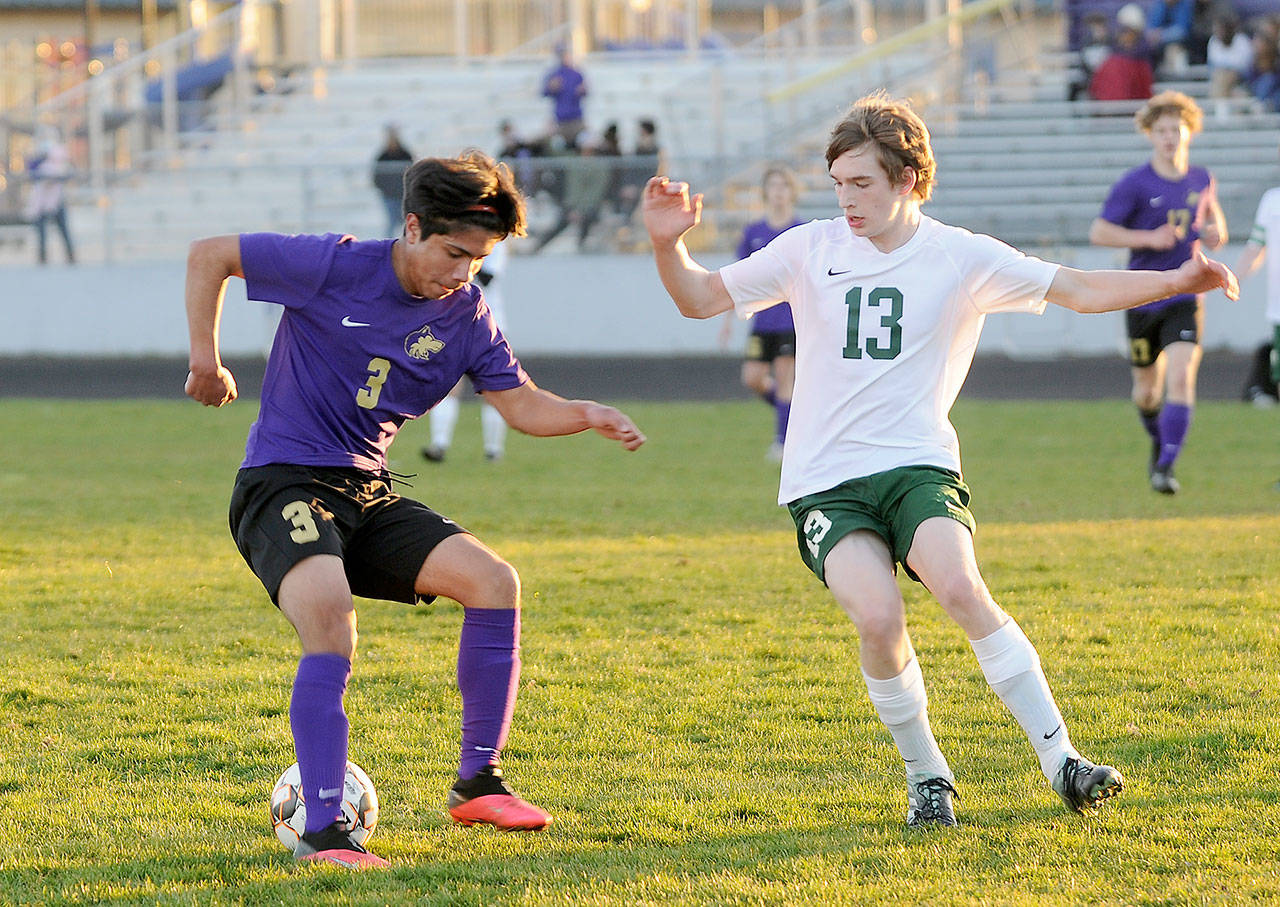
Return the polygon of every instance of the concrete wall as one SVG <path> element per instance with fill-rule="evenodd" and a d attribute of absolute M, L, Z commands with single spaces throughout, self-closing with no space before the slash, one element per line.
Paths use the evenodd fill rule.
<path fill-rule="evenodd" d="M 565 355 L 707 354 L 717 352 L 721 319 L 699 322 L 682 319 L 666 295 L 648 256 L 513 256 L 504 276 L 508 334 L 517 353 Z M 187 334 L 183 305 L 184 263 L 146 265 L 18 267 L 0 269 L 0 355 L 119 356 L 186 354 Z M 1032 359 L 1119 352 L 1124 346 L 1121 314 L 1081 316 L 1051 305 L 1043 317 L 1000 315 L 988 318 L 980 352 Z M 1241 301 L 1232 305 L 1219 292 L 1208 299 L 1206 347 L 1251 350 L 1265 335 L 1263 277 L 1256 275 L 1245 283 Z M 277 306 L 246 302 L 243 280 L 229 280 L 222 326 L 222 349 L 227 356 L 266 352 L 278 313 Z M 1043 256 L 1079 267 L 1121 266 L 1123 260 L 1109 250 L 1056 250 Z M 744 326 L 736 322 L 728 352 L 736 356 L 743 346 Z M 1218 257 L 1230 264 L 1236 262 L 1241 248 L 1235 244 Z M 702 263 L 717 267 L 725 258 L 706 255 Z"/>

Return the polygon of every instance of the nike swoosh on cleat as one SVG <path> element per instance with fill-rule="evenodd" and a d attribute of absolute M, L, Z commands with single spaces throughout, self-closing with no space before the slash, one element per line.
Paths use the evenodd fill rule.
<path fill-rule="evenodd" d="M 351 316 L 348 315 L 343 317 L 341 324 L 346 327 L 364 327 L 371 326 L 370 323 L 357 322 L 352 320 Z"/>
<path fill-rule="evenodd" d="M 1048 740 L 1055 736 L 1061 728 L 1061 723 L 1050 733 L 1042 735 L 1045 740 Z"/>

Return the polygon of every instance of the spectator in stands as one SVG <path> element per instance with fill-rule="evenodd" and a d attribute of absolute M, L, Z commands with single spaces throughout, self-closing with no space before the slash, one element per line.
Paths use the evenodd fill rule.
<path fill-rule="evenodd" d="M 413 160 L 413 154 L 404 146 L 396 124 L 386 124 L 384 144 L 374 162 L 372 170 L 372 182 L 382 198 L 386 217 L 386 232 L 389 237 L 398 237 L 403 231 L 403 184 L 404 174 Z"/>
<path fill-rule="evenodd" d="M 609 186 L 612 168 L 608 160 L 600 154 L 601 138 L 584 133 L 578 140 L 579 155 L 569 160 L 565 178 L 565 193 L 558 220 L 539 240 L 533 251 L 538 252 L 572 224 L 578 227 L 577 249 L 583 252 L 588 234 L 600 216 Z"/>
<path fill-rule="evenodd" d="M 558 65 L 548 72 L 543 81 L 542 94 L 552 100 L 555 130 L 569 146 L 573 146 L 584 128 L 583 100 L 588 93 L 585 77 L 573 64 L 571 52 L 568 45 L 557 45 Z"/>
<path fill-rule="evenodd" d="M 652 119 L 641 119 L 638 124 L 638 131 L 633 153 L 622 169 L 620 193 L 623 213 L 630 217 L 638 205 L 645 185 L 650 177 L 662 174 L 664 165 L 662 152 L 657 137 L 657 127 Z"/>
<path fill-rule="evenodd" d="M 37 232 L 39 264 L 46 264 L 48 259 L 47 240 L 48 225 L 52 223 L 59 231 L 68 263 L 75 263 L 74 247 L 68 230 L 66 203 L 66 184 L 72 175 L 72 165 L 69 152 L 54 129 L 43 127 L 37 134 L 36 153 L 27 160 L 27 170 L 32 182 L 24 212 L 27 220 L 34 224 Z"/>
<path fill-rule="evenodd" d="M 1124 100 L 1142 100 L 1152 97 L 1154 75 L 1150 58 L 1150 48 L 1144 37 L 1145 18 L 1141 8 L 1134 2 L 1121 7 L 1117 14 L 1115 43 L 1110 54 L 1094 73 L 1089 85 L 1090 98 L 1101 101 Z"/>
<path fill-rule="evenodd" d="M 1154 63 L 1165 77 L 1180 75 L 1185 72 L 1190 62 L 1188 44 L 1191 40 L 1193 14 L 1195 9 L 1195 0 L 1156 0 L 1147 12 L 1147 38 L 1154 51 Z"/>
<path fill-rule="evenodd" d="M 1068 90 L 1069 100 L 1074 101 L 1088 94 L 1090 84 L 1095 73 L 1110 55 L 1112 51 L 1112 40 L 1107 18 L 1101 12 L 1094 11 L 1087 14 L 1083 19 L 1084 35 L 1077 57 L 1076 66 Z"/>
<path fill-rule="evenodd" d="M 620 192 L 621 194 L 622 168 L 620 161 L 622 154 L 618 122 L 609 122 L 601 136 L 599 156 L 610 158 L 610 175 L 609 184 L 605 198 L 606 207 L 615 213 L 622 213 Z"/>
<path fill-rule="evenodd" d="M 1233 11 L 1225 10 L 1214 19 L 1213 35 L 1207 44 L 1207 60 L 1210 77 L 1210 97 L 1221 99 L 1243 93 L 1252 67 L 1254 54 L 1252 40 L 1239 29 L 1239 21 Z"/>
<path fill-rule="evenodd" d="M 1251 94 L 1265 105 L 1267 109 L 1273 111 L 1280 110 L 1280 54 L 1274 32 L 1266 27 L 1258 28 L 1253 40 L 1253 61 L 1247 85 Z"/>

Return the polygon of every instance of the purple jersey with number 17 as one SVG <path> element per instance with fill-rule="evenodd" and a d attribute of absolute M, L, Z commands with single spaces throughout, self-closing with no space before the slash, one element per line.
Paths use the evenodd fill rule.
<path fill-rule="evenodd" d="M 793 227 L 800 225 L 801 221 L 794 221 L 781 228 L 772 227 L 767 220 L 760 220 L 746 225 L 737 252 L 737 259 L 744 259 L 765 246 L 777 237 Z M 783 302 L 756 313 L 752 318 L 751 329 L 752 333 L 790 333 L 795 331 L 792 312 L 789 304 Z"/>
<path fill-rule="evenodd" d="M 1125 173 L 1112 187 L 1100 215 L 1103 220 L 1128 229 L 1154 230 L 1170 222 L 1177 229 L 1178 241 L 1169 249 L 1133 248 L 1130 253 L 1129 270 L 1175 270 L 1191 258 L 1194 244 L 1199 238 L 1197 225 L 1205 193 L 1214 180 L 1206 168 L 1192 166 L 1181 180 L 1172 181 L 1162 178 L 1149 163 Z M 1195 299 L 1190 295 L 1179 295 L 1147 304 L 1138 308 L 1148 310 L 1162 308 L 1177 302 Z"/>
<path fill-rule="evenodd" d="M 249 433 L 243 467 L 277 464 L 348 467 L 379 473 L 386 469 L 386 451 L 403 423 L 432 409 L 466 373 L 478 390 L 507 390 L 529 380 L 494 321 L 479 289 L 471 283 L 441 299 L 416 298 L 403 289 L 391 265 L 392 240 L 360 242 L 337 233 L 318 236 L 259 233 L 240 236 L 241 261 L 249 299 L 277 303 L 284 307 L 265 372 L 259 416 Z"/>

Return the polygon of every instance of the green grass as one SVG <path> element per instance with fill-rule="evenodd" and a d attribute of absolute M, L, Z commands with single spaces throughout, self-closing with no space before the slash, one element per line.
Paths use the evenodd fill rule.
<path fill-rule="evenodd" d="M 630 406 L 652 441 L 632 456 L 597 438 L 512 439 L 503 464 L 482 462 L 475 409 L 464 408 L 458 444 L 442 468 L 414 460 L 426 429 L 408 429 L 393 467 L 419 473 L 410 492 L 468 526 L 519 568 L 525 587 L 524 675 L 506 766 L 521 791 L 557 816 L 548 833 L 517 836 L 451 826 L 441 804 L 455 767 L 459 701 L 453 680 L 459 608 L 361 603 L 361 651 L 348 699 L 353 757 L 375 777 L 384 807 L 373 845 L 395 868 L 361 875 L 293 864 L 271 834 L 265 811 L 271 782 L 293 759 L 286 715 L 297 645 L 230 543 L 224 513 L 253 401 L 215 412 L 183 403 L 0 401 L 0 725 L 0 903 L 327 904 L 1222 904 L 1280 899 L 1280 763 L 1274 717 L 1280 710 L 1280 552 L 1280 419 L 1232 404 L 1201 405 L 1180 470 L 1184 494 L 1159 498 L 1144 486 L 1146 444 L 1126 403 L 961 403 L 955 412 L 978 521 L 978 555 L 994 594 L 1035 640 L 1078 747 L 1123 769 L 1126 794 L 1094 819 L 1068 815 L 1044 783 L 1020 732 L 987 688 L 962 635 L 918 587 L 904 581 L 911 627 L 930 688 L 932 723 L 959 779 L 961 827 L 942 833 L 907 833 L 901 764 L 864 695 L 852 627 L 800 563 L 786 512 L 775 506 L 776 470 L 762 461 L 771 417 L 758 403 Z"/>

